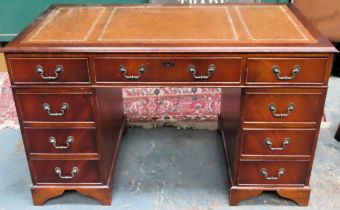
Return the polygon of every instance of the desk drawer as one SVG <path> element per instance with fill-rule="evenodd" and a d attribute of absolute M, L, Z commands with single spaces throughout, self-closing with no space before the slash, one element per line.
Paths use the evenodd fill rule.
<path fill-rule="evenodd" d="M 29 153 L 58 153 L 62 154 L 69 153 L 67 154 L 76 153 L 97 153 L 96 134 L 96 128 L 24 128 L 24 135 L 26 143 L 28 146 Z"/>
<path fill-rule="evenodd" d="M 80 121 L 93 122 L 92 103 L 92 99 L 90 94 L 62 94 L 42 93 L 22 94 L 17 93 L 17 98 L 18 98 L 24 122 L 25 121 L 41 121 L 60 122 L 64 122 L 71 121 L 73 122 Z"/>
<path fill-rule="evenodd" d="M 267 83 L 284 84 L 298 84 L 302 83 L 307 84 L 312 84 L 319 85 L 324 83 L 325 72 L 327 65 L 327 58 L 249 58 L 247 64 L 247 74 L 246 83 L 250 84 L 253 83 L 263 84 Z"/>
<path fill-rule="evenodd" d="M 46 84 L 65 83 L 89 83 L 89 77 L 88 60 L 85 58 L 10 58 L 9 61 L 10 65 L 10 69 L 12 73 L 13 79 L 15 84 L 26 83 Z"/>
<path fill-rule="evenodd" d="M 269 155 L 288 156 L 310 156 L 312 151 L 313 144 L 316 133 L 316 129 L 304 129 L 306 130 L 298 129 L 244 129 L 243 132 L 242 155 L 252 156 L 250 155 L 259 156 Z"/>
<path fill-rule="evenodd" d="M 308 166 L 308 161 L 240 161 L 239 177 L 239 181 L 238 179 L 240 185 L 254 184 L 261 185 L 270 185 L 285 184 L 304 185 L 305 183 Z"/>
<path fill-rule="evenodd" d="M 247 92 L 245 100 L 245 111 L 244 115 L 245 121 L 254 122 L 316 122 L 320 121 L 320 112 L 322 108 L 321 103 L 323 94 L 319 93 L 306 93 L 274 92 L 269 92 L 265 93 L 257 92 Z"/>
<path fill-rule="evenodd" d="M 235 57 L 221 58 L 222 57 L 216 58 L 211 58 L 131 58 L 96 58 L 94 62 L 95 66 L 96 82 L 178 82 L 210 82 L 233 83 L 240 83 L 241 77 L 242 58 Z"/>
<path fill-rule="evenodd" d="M 36 183 L 100 183 L 99 164 L 98 160 L 32 160 L 32 165 L 35 177 Z"/>

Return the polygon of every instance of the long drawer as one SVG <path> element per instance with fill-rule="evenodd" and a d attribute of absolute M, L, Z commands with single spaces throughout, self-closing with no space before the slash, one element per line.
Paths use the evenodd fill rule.
<path fill-rule="evenodd" d="M 24 128 L 23 132 L 24 134 L 24 138 L 26 142 L 27 148 L 29 153 L 57 153 L 61 154 L 82 153 L 97 153 L 96 134 L 96 128 L 41 128 Z"/>
<path fill-rule="evenodd" d="M 96 160 L 33 160 L 31 161 L 34 174 L 34 181 L 37 183 L 100 183 L 100 177 L 99 162 Z"/>
<path fill-rule="evenodd" d="M 306 156 L 310 156 L 312 152 L 312 148 L 316 133 L 317 129 L 243 129 L 242 151 L 241 152 L 242 156 Z"/>
<path fill-rule="evenodd" d="M 278 185 L 282 184 L 291 185 L 303 185 L 305 184 L 308 166 L 309 161 L 240 161 L 239 174 L 238 181 L 240 185 L 250 185 L 254 184 L 261 185 Z"/>
<path fill-rule="evenodd" d="M 186 58 L 142 58 L 138 57 L 124 58 L 113 58 L 109 57 L 99 58 L 100 57 L 94 59 L 94 64 L 96 83 L 111 82 L 175 82 L 179 83 L 184 82 L 210 82 L 233 83 L 241 83 L 242 57 L 232 57 Z"/>
<path fill-rule="evenodd" d="M 322 93 L 292 92 L 286 92 L 278 90 L 274 92 L 262 92 L 260 91 L 246 92 L 245 101 L 245 106 L 244 117 L 245 121 L 252 122 L 316 122 L 320 121 L 320 117 L 319 113 L 322 108 Z"/>
<path fill-rule="evenodd" d="M 82 83 L 89 83 L 89 77 L 88 58 L 9 58 L 9 66 L 15 84 L 68 84 L 73 83 L 77 84 Z"/>
<path fill-rule="evenodd" d="M 22 116 L 24 121 L 64 122 L 77 122 L 81 121 L 92 122 L 94 119 L 92 109 L 92 101 L 91 94 L 78 94 L 66 93 L 68 94 L 60 93 L 61 94 L 53 93 L 17 93 L 16 97 L 17 97 L 20 105 Z"/>

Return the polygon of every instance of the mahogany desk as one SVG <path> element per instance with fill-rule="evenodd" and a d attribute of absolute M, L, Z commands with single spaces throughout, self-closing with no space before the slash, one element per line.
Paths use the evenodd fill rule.
<path fill-rule="evenodd" d="M 60 195 L 66 190 L 75 190 L 84 195 L 93 197 L 105 205 L 111 204 L 112 185 L 115 163 L 126 122 L 122 106 L 122 87 L 131 86 L 206 86 L 222 88 L 222 101 L 219 125 L 225 148 L 230 205 L 236 205 L 241 201 L 258 195 L 265 191 L 276 191 L 279 195 L 293 200 L 303 206 L 308 204 L 310 190 L 309 181 L 333 56 L 337 50 L 309 24 L 294 7 L 284 5 L 233 4 L 220 6 L 187 6 L 139 5 L 135 6 L 107 5 L 86 6 L 82 5 L 53 5 L 4 49 L 33 184 L 32 193 L 34 205 L 42 205 L 46 200 Z"/>

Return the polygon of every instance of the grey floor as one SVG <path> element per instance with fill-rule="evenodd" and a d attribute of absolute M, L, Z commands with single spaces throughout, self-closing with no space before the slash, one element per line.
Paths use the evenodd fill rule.
<path fill-rule="evenodd" d="M 340 143 L 332 139 L 340 119 L 340 78 L 331 78 L 326 107 L 327 122 L 322 124 L 311 181 L 312 191 L 309 207 L 302 208 L 296 206 L 293 202 L 280 198 L 274 193 L 266 193 L 256 198 L 242 202 L 237 208 L 228 206 L 228 200 L 222 144 L 217 133 L 213 131 L 201 130 L 179 130 L 175 128 L 165 128 L 151 129 L 131 128 L 124 138 L 118 160 L 114 185 L 112 205 L 107 207 L 99 205 L 96 201 L 79 195 L 73 192 L 69 192 L 58 198 L 50 200 L 42 207 L 34 207 L 32 204 L 30 190 L 31 183 L 20 133 L 18 130 L 5 129 L 0 131 L 0 210 L 35 209 L 70 209 L 75 210 L 79 209 L 154 210 L 180 209 L 185 210 L 219 210 L 232 208 L 239 209 L 340 209 Z"/>

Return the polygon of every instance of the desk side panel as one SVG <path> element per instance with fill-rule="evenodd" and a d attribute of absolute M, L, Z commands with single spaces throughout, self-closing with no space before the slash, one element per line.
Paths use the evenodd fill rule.
<path fill-rule="evenodd" d="M 235 164 L 237 160 L 237 149 L 238 135 L 241 125 L 241 98 L 242 88 L 222 88 L 221 103 L 220 125 L 220 130 L 221 130 L 225 148 L 227 165 L 228 166 L 229 180 L 233 183 L 235 183 Z"/>
<path fill-rule="evenodd" d="M 108 179 L 108 186 L 110 182 L 111 182 L 116 160 L 123 131 L 126 125 L 126 122 L 123 110 L 122 96 L 122 92 L 121 88 L 96 88 L 95 91 L 97 101 L 98 121 L 98 133 L 100 137 L 100 142 L 102 150 L 102 159 L 104 163 L 105 175 Z"/>

